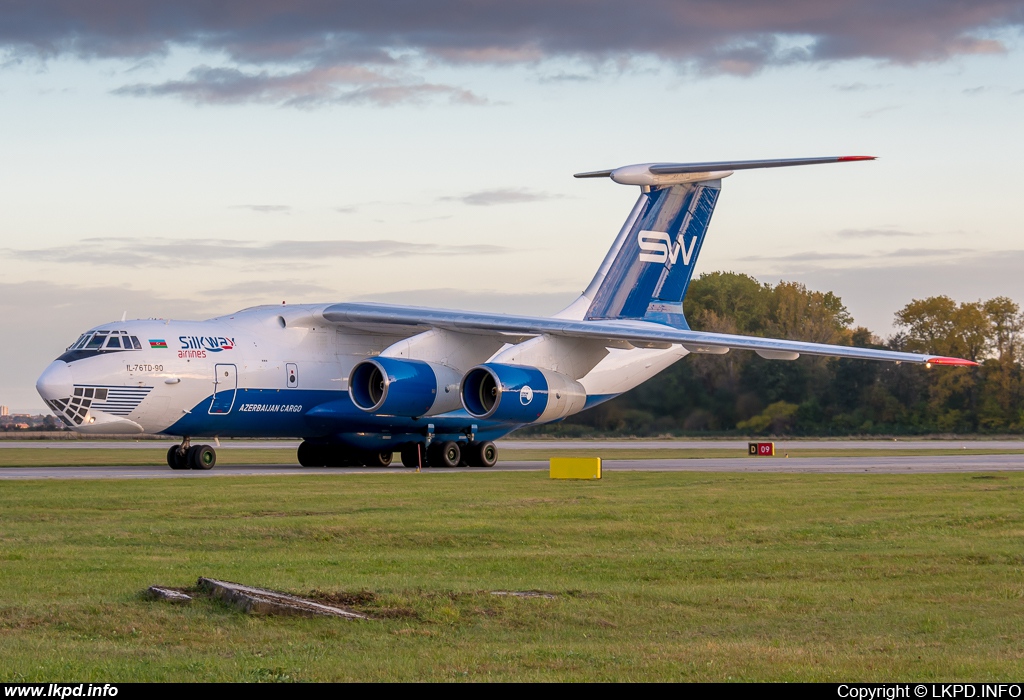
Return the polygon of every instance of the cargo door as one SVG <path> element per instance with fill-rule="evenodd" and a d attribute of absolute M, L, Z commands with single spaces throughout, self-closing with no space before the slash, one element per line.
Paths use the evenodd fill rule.
<path fill-rule="evenodd" d="M 230 413 L 234 403 L 237 389 L 237 370 L 235 364 L 216 364 L 215 368 L 214 395 L 210 406 L 209 413 L 215 415 L 222 415 Z"/>

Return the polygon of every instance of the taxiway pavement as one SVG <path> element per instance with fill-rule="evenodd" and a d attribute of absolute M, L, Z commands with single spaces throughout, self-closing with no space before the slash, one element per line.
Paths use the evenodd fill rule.
<path fill-rule="evenodd" d="M 878 473 L 895 474 L 1015 471 L 1024 471 L 1024 455 L 953 455 L 875 457 L 871 456 L 845 457 L 764 458 L 756 457 L 677 459 L 604 460 L 603 469 L 612 473 L 619 471 L 833 473 Z M 252 465 L 238 466 L 226 464 L 209 471 L 172 470 L 164 466 L 13 467 L 0 469 L 0 480 L 49 479 L 141 479 L 164 478 L 206 478 L 222 476 L 351 475 L 355 474 L 416 473 L 413 469 L 395 468 L 307 468 L 294 465 Z M 424 469 L 424 474 L 458 474 L 509 471 L 547 471 L 547 461 L 511 461 L 502 463 L 491 469 Z"/>

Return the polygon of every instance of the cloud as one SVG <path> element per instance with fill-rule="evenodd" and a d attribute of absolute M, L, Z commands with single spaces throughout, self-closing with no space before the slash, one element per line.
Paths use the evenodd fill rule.
<path fill-rule="evenodd" d="M 577 73 L 564 73 L 542 76 L 538 78 L 538 83 L 547 84 L 581 83 L 594 81 L 597 75 L 589 75 Z"/>
<path fill-rule="evenodd" d="M 899 249 L 895 251 L 885 253 L 881 253 L 878 257 L 915 257 L 919 258 L 930 257 L 958 257 L 971 255 L 977 253 L 977 249 L 943 249 L 918 248 L 914 249 Z"/>
<path fill-rule="evenodd" d="M 856 82 L 854 83 L 834 85 L 832 87 L 837 90 L 845 92 L 857 92 L 881 89 L 887 86 L 883 84 L 868 84 L 861 82 Z"/>
<path fill-rule="evenodd" d="M 157 61 L 152 58 L 147 58 L 136 62 L 134 64 L 123 70 L 124 75 L 140 71 L 149 71 L 157 69 Z"/>
<path fill-rule="evenodd" d="M 757 261 L 782 262 L 851 261 L 868 261 L 865 266 L 878 267 L 882 262 L 896 258 L 924 258 L 969 256 L 978 252 L 972 249 L 905 248 L 893 251 L 877 251 L 870 253 L 854 253 L 838 251 L 829 253 L 812 251 L 778 256 L 766 256 L 762 255 L 741 257 L 736 259 L 744 262 Z"/>
<path fill-rule="evenodd" d="M 465 204 L 475 206 L 487 206 L 533 202 L 562 198 L 562 195 L 533 191 L 521 188 L 501 188 L 495 189 L 483 190 L 458 196 L 450 196 L 440 197 L 438 201 L 459 201 Z"/>
<path fill-rule="evenodd" d="M 863 112 L 860 116 L 863 119 L 870 119 L 884 113 L 902 108 L 902 105 L 887 105 Z"/>
<path fill-rule="evenodd" d="M 753 74 L 768 66 L 861 59 L 908 65 L 946 60 L 957 56 L 1007 51 L 1003 41 L 1024 26 L 1024 7 L 1014 0 L 939 0 L 914 2 L 822 0 L 809 5 L 805 0 L 709 2 L 705 0 L 637 0 L 628 4 L 611 0 L 523 0 L 513 3 L 442 0 L 430 3 L 297 0 L 285 3 L 262 0 L 224 0 L 214 3 L 197 0 L 110 0 L 98 4 L 61 0 L 36 0 L 5 7 L 0 28 L 0 50 L 14 59 L 29 56 L 45 59 L 59 56 L 119 58 L 134 61 L 163 56 L 179 48 L 223 58 L 225 66 L 198 65 L 179 80 L 123 85 L 118 94 L 140 96 L 174 96 L 201 104 L 228 104 L 252 101 L 304 107 L 358 103 L 385 105 L 440 97 L 458 103 L 477 104 L 482 98 L 454 86 L 427 84 L 405 75 L 411 64 L 535 66 L 546 60 L 573 59 L 594 65 L 627 66 L 637 59 L 652 58 L 701 73 Z"/>
<path fill-rule="evenodd" d="M 963 89 L 962 93 L 966 95 L 973 96 L 982 94 L 990 91 L 993 89 L 989 86 L 982 85 Z"/>
<path fill-rule="evenodd" d="M 418 82 L 358 66 L 338 66 L 318 67 L 288 72 L 244 71 L 234 67 L 213 67 L 202 65 L 190 70 L 184 79 L 153 83 L 136 83 L 123 86 L 111 91 L 116 95 L 138 97 L 173 96 L 197 104 L 226 104 L 263 103 L 302 108 L 313 108 L 331 104 L 373 104 L 379 106 L 392 106 L 404 103 L 419 103 L 434 98 L 445 98 L 453 104 L 483 105 L 489 102 L 471 91 L 451 86 Z"/>
<path fill-rule="evenodd" d="M 880 238 L 907 237 L 918 237 L 927 235 L 927 234 L 904 231 L 893 229 L 844 229 L 836 233 L 837 237 L 851 239 Z"/>
<path fill-rule="evenodd" d="M 872 257 L 866 254 L 842 253 L 841 252 L 827 253 L 812 251 L 804 252 L 778 256 L 766 256 L 762 255 L 746 256 L 738 258 L 739 261 L 747 262 L 756 261 L 795 262 L 803 262 L 825 260 L 835 260 L 839 259 L 846 260 L 862 259 Z"/>
<path fill-rule="evenodd" d="M 158 238 L 143 240 L 131 238 L 110 237 L 86 239 L 77 244 L 57 247 L 33 249 L 1 249 L 0 253 L 14 259 L 53 263 L 84 264 L 130 267 L 175 267 L 185 258 L 195 264 L 220 264 L 229 260 L 253 262 L 272 261 L 279 263 L 290 261 L 313 262 L 328 258 L 395 258 L 425 256 L 487 255 L 505 252 L 508 248 L 485 244 L 448 245 L 387 240 L 368 240 L 277 241 L 266 243 L 251 241 L 204 239 L 166 239 Z"/>
<path fill-rule="evenodd" d="M 260 213 L 290 213 L 292 207 L 285 205 L 236 205 L 231 208 L 246 209 Z"/>

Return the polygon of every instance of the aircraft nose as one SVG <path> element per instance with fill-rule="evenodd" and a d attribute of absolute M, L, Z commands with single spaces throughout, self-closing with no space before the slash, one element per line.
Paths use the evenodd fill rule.
<path fill-rule="evenodd" d="M 67 363 L 60 360 L 51 363 L 37 380 L 36 385 L 37 391 L 44 400 L 66 399 L 72 396 L 74 386 L 72 373 Z"/>

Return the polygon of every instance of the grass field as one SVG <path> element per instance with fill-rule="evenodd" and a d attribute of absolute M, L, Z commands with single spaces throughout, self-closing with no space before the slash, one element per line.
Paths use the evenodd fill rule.
<path fill-rule="evenodd" d="M 4 482 L 0 491 L 0 680 L 174 680 L 314 681 L 319 680 L 1019 680 L 1024 673 L 1024 474 L 850 475 L 615 473 L 600 482 L 552 482 L 542 473 L 455 472 L 194 480 Z M 139 593 L 151 584 L 189 586 L 202 575 L 301 593 L 317 590 L 378 618 L 370 622 L 246 616 L 211 600 L 183 607 L 144 600 Z M 556 594 L 554 599 L 495 597 L 494 590 L 540 590 Z"/>
<path fill-rule="evenodd" d="M 165 465 L 165 450 L 140 448 L 93 448 L 89 449 L 54 447 L 45 449 L 33 448 L 5 448 L 0 451 L 0 467 L 118 466 Z M 571 452 L 572 456 L 585 457 L 601 457 L 607 460 L 624 459 L 693 459 L 735 457 L 746 457 L 745 450 L 714 448 L 682 449 L 659 448 L 655 449 L 633 449 L 625 448 L 599 449 L 582 447 Z M 793 458 L 816 457 L 872 456 L 881 457 L 967 455 L 1024 454 L 1024 449 L 975 448 L 966 449 L 792 449 L 784 453 Z M 298 464 L 295 449 L 241 449 L 218 450 L 218 463 L 223 465 L 278 464 Z M 499 453 L 501 461 L 546 461 L 553 456 L 568 456 L 563 450 L 523 449 L 504 448 Z M 394 466 L 400 466 L 397 454 Z"/>

